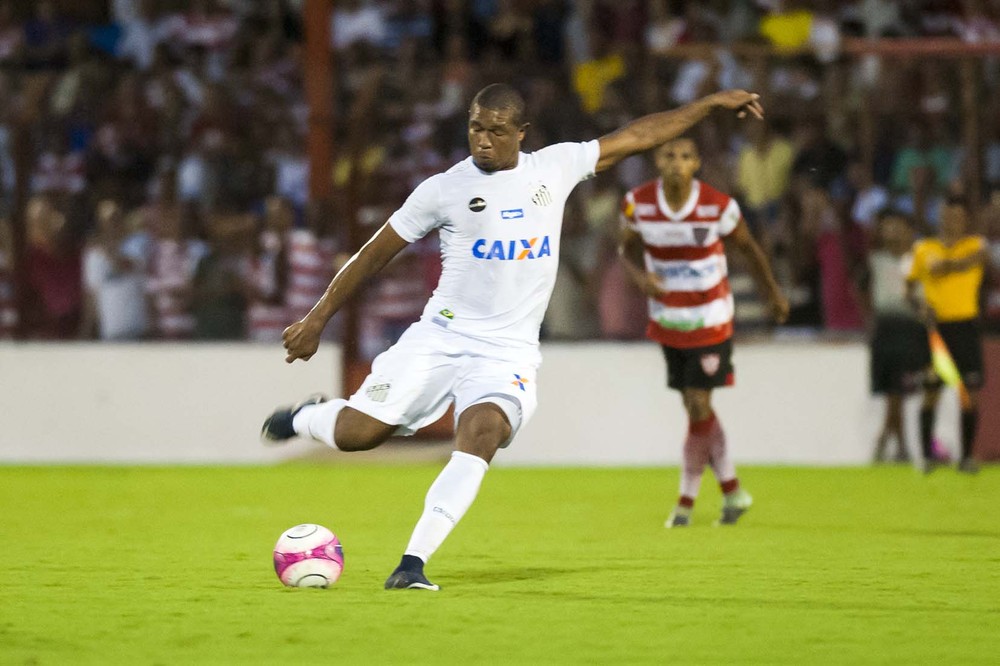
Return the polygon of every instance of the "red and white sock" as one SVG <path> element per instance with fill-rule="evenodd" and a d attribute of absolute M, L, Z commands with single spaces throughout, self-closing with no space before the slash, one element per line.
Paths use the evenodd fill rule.
<path fill-rule="evenodd" d="M 678 505 L 685 508 L 691 508 L 698 494 L 705 465 L 710 462 L 710 442 L 706 435 L 715 419 L 713 414 L 711 419 L 689 423 L 689 431 L 683 447 L 683 464 L 680 487 L 680 498 Z"/>
<path fill-rule="evenodd" d="M 729 494 L 739 489 L 739 482 L 737 478 L 735 466 L 728 454 L 725 434 L 714 412 L 706 422 L 706 439 L 712 468 L 723 494 Z"/>

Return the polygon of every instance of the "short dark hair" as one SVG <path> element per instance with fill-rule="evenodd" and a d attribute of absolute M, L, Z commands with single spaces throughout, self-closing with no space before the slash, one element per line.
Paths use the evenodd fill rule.
<path fill-rule="evenodd" d="M 687 132 L 666 141 L 655 149 L 658 150 L 664 146 L 681 141 L 688 141 L 694 146 L 695 152 L 700 154 L 700 149 L 697 138 L 691 133 Z"/>
<path fill-rule="evenodd" d="M 510 85 L 501 83 L 495 83 L 487 86 L 480 90 L 473 99 L 470 108 L 477 105 L 482 108 L 494 110 L 511 110 L 511 122 L 516 126 L 521 126 L 525 111 L 525 102 L 520 93 Z"/>

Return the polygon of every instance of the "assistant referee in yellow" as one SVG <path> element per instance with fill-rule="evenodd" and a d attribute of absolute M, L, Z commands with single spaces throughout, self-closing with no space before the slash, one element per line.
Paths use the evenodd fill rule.
<path fill-rule="evenodd" d="M 908 275 L 908 294 L 930 327 L 936 327 L 951 353 L 970 397 L 969 405 L 963 405 L 961 417 L 961 457 L 958 470 L 974 474 L 979 469 L 971 454 L 977 428 L 979 393 L 984 381 L 979 302 L 979 294 L 987 258 L 985 238 L 969 233 L 970 215 L 964 199 L 952 197 L 948 199 L 942 209 L 938 236 L 915 242 L 912 263 Z M 920 431 L 925 470 L 933 464 L 931 451 L 936 409 L 942 382 L 928 371 L 929 378 L 920 415 Z"/>

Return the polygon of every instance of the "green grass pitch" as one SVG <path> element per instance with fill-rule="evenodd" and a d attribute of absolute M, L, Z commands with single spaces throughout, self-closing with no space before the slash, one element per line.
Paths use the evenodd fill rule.
<path fill-rule="evenodd" d="M 266 468 L 0 468 L 0 664 L 268 664 L 273 663 L 426 664 L 720 664 L 773 663 L 996 664 L 1000 649 L 1000 468 L 970 478 L 942 469 L 924 479 L 907 468 L 847 469 L 743 468 L 742 477 L 757 503 L 738 527 L 712 528 L 721 500 L 708 474 L 691 529 L 662 528 L 675 494 L 677 469 L 492 469 L 478 500 L 426 569 L 442 592 L 386 592 L 381 585 L 400 555 L 438 466 L 295 465 Z M 343 540 L 347 562 L 343 578 L 329 590 L 283 589 L 271 569 L 271 547 L 282 530 L 300 522 L 318 522 L 332 528 Z"/>

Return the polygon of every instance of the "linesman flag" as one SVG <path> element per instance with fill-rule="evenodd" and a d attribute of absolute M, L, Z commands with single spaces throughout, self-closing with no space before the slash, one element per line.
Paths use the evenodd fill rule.
<path fill-rule="evenodd" d="M 929 329 L 929 342 L 933 369 L 945 384 L 956 388 L 960 398 L 962 408 L 967 410 L 971 405 L 971 399 L 952 356 L 939 332 L 935 329 Z"/>

